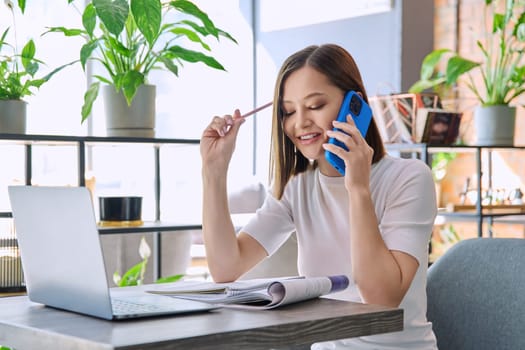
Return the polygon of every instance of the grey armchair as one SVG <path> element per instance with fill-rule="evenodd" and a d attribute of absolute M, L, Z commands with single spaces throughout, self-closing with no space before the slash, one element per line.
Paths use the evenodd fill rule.
<path fill-rule="evenodd" d="M 461 241 L 455 245 L 429 268 L 427 289 L 428 297 L 428 319 L 432 322 L 440 350 L 506 350 L 525 349 L 525 239 L 503 238 L 478 238 Z"/>

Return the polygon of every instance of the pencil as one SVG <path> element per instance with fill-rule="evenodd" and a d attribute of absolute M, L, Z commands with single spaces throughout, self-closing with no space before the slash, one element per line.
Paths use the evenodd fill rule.
<path fill-rule="evenodd" d="M 250 111 L 246 113 L 241 116 L 243 118 L 245 118 L 254 114 L 262 110 L 267 108 L 273 104 L 273 102 L 271 101 Z"/>

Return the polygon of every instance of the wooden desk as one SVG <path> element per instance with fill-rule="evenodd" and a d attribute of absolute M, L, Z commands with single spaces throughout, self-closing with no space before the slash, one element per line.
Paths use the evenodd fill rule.
<path fill-rule="evenodd" d="M 403 330 L 403 310 L 334 300 L 323 298 L 287 306 L 276 310 L 254 311 L 220 309 L 204 313 L 171 317 L 162 317 L 138 320 L 108 321 L 54 309 L 30 302 L 26 296 L 0 298 L 0 344 L 20 350 L 31 349 L 193 349 L 267 349 L 271 348 L 306 349 L 314 342 L 375 334 Z"/>

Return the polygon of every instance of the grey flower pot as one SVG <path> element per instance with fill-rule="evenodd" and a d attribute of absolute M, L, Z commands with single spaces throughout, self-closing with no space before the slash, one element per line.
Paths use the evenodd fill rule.
<path fill-rule="evenodd" d="M 26 134 L 26 110 L 27 102 L 20 100 L 0 100 L 0 133 L 19 134 Z"/>
<path fill-rule="evenodd" d="M 474 113 L 474 118 L 476 134 L 476 145 L 489 146 L 513 146 L 514 142 L 516 108 L 505 105 L 495 105 L 497 106 L 477 107 Z"/>
<path fill-rule="evenodd" d="M 141 85 L 138 90 L 130 106 L 129 107 L 122 93 L 115 90 L 114 86 L 107 85 L 102 87 L 105 111 L 107 136 L 147 137 L 155 137 L 155 111 L 156 89 L 155 85 Z"/>

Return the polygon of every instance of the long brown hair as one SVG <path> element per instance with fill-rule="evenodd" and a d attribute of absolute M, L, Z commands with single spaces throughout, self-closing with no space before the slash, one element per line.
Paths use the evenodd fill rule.
<path fill-rule="evenodd" d="M 327 44 L 319 46 L 315 45 L 309 46 L 293 54 L 285 60 L 280 70 L 276 81 L 273 108 L 271 145 L 270 164 L 270 177 L 275 197 L 281 199 L 285 186 L 291 177 L 317 165 L 314 161 L 312 165 L 309 160 L 296 150 L 294 144 L 284 133 L 282 122 L 283 118 L 282 97 L 285 83 L 290 74 L 307 65 L 315 69 L 326 76 L 331 83 L 345 92 L 351 90 L 361 93 L 364 100 L 369 103 L 360 72 L 352 56 L 343 48 L 334 44 Z M 376 122 L 372 120 L 365 138 L 366 142 L 373 148 L 374 152 L 372 163 L 377 163 L 385 154 L 385 150 Z"/>

